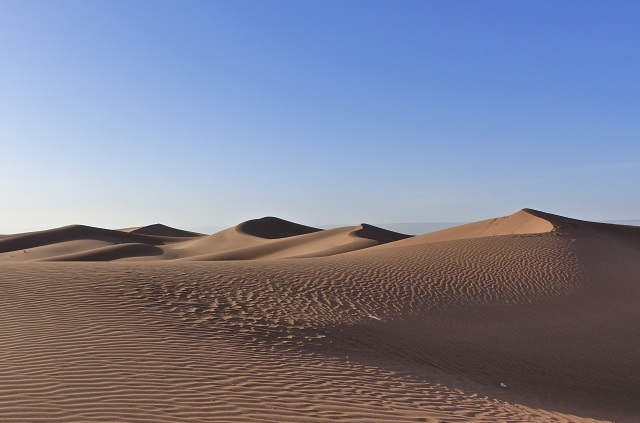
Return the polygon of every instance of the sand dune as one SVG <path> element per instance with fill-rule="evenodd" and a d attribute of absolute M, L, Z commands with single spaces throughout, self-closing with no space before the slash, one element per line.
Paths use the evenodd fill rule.
<path fill-rule="evenodd" d="M 364 224 L 357 226 L 320 230 L 273 218 L 264 218 L 246 222 L 213 235 L 176 246 L 176 250 L 181 250 L 181 255 L 190 260 L 230 260 L 265 259 L 327 256 L 365 248 L 406 238 L 409 236 Z"/>
<path fill-rule="evenodd" d="M 0 261 L 53 260 L 57 261 L 164 260 L 180 259 L 213 261 L 326 256 L 369 247 L 409 237 L 366 224 L 324 231 L 273 217 L 265 217 L 260 219 L 249 220 L 229 229 L 207 236 L 158 224 L 114 230 L 78 225 L 74 225 L 43 231 L 12 235 L 0 239 Z"/>
<path fill-rule="evenodd" d="M 143 253 L 149 261 L 101 263 L 40 262 L 0 264 L 0 316 L 4 322 L 0 340 L 0 421 L 13 422 L 133 421 L 138 422 L 467 422 L 573 422 L 596 421 L 635 422 L 640 420 L 640 338 L 636 327 L 640 314 L 640 228 L 580 221 L 525 208 L 512 215 L 406 239 L 364 225 L 323 231 L 277 225 L 251 230 L 242 225 L 208 236 L 183 241 L 135 242 L 90 231 L 93 254 L 120 258 Z M 66 235 L 63 242 L 50 244 L 35 241 L 52 235 L 20 235 L 8 245 L 73 251 L 77 246 L 64 243 L 89 242 Z M 197 258 L 199 253 L 247 258 L 308 257 L 295 259 L 223 261 L 152 260 L 156 258 Z M 64 252 L 81 261 L 86 253 Z"/>
<path fill-rule="evenodd" d="M 242 233 L 261 238 L 274 239 L 282 238 L 311 233 L 320 231 L 320 229 L 299 224 L 274 217 L 270 216 L 257 219 L 249 220 L 242 223 L 237 226 L 237 230 Z"/>
<path fill-rule="evenodd" d="M 533 209 L 523 209 L 511 215 L 497 218 L 490 219 L 457 226 L 417 236 L 399 243 L 394 244 L 393 246 L 399 246 L 418 245 L 433 242 L 449 241 L 459 239 L 465 239 L 492 236 L 526 234 L 540 233 L 552 231 L 554 227 L 552 222 L 543 218 L 538 217 Z"/>
<path fill-rule="evenodd" d="M 0 239 L 0 261 L 10 261 L 17 260 L 22 261 L 47 259 L 53 257 L 78 254 L 91 250 L 115 244 L 130 243 L 142 243 L 150 245 L 162 244 L 165 240 L 161 238 L 135 234 L 81 225 L 72 225 L 54 229 L 13 235 Z"/>
<path fill-rule="evenodd" d="M 139 233 L 135 231 L 125 232 L 81 225 L 71 225 L 64 227 L 41 231 L 10 235 L 0 239 L 0 261 L 21 261 L 54 259 L 59 260 L 81 260 L 83 256 L 85 260 L 113 260 L 122 258 L 153 254 L 163 254 L 164 250 L 160 246 L 164 248 L 173 243 L 184 242 L 186 236 L 174 236 L 181 231 L 166 227 L 172 231 L 151 231 L 147 234 Z M 101 253 L 95 250 L 105 248 Z M 148 254 L 140 254 L 145 250 Z"/>
<path fill-rule="evenodd" d="M 203 236 L 203 234 L 198 233 L 174 228 L 159 223 L 140 227 L 135 227 L 120 229 L 120 231 L 137 234 L 149 235 L 165 237 L 194 237 Z"/>
<path fill-rule="evenodd" d="M 117 231 L 81 225 L 72 225 L 64 227 L 41 231 L 12 235 L 8 236 L 0 241 L 0 252 L 5 252 L 37 247 L 62 242 L 78 240 L 94 240 L 114 243 L 123 242 L 132 242 L 139 241 L 153 243 L 162 243 L 158 240 L 141 235 L 124 233 Z"/>

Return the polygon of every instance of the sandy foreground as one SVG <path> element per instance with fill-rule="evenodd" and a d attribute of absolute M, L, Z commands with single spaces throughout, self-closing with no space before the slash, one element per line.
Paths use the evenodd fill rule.
<path fill-rule="evenodd" d="M 583 222 L 525 208 L 515 214 L 412 237 L 367 225 L 321 230 L 269 217 L 250 221 L 209 236 L 158 225 L 112 230 L 77 225 L 37 232 L 0 236 L 0 422 L 448 422 L 525 422 L 640 421 L 640 227 Z"/>

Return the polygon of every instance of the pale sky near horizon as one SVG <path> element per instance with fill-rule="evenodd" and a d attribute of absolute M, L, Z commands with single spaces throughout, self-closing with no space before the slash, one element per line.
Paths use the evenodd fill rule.
<path fill-rule="evenodd" d="M 375 222 L 461 222 L 504 215 L 529 207 L 587 220 L 640 219 L 640 25 L 640 2 L 630 1 L 200 1 L 0 1 L 0 235 L 77 223 L 113 228 L 158 223 L 199 230 L 233 225 L 249 218 L 272 215 L 311 225 Z"/>

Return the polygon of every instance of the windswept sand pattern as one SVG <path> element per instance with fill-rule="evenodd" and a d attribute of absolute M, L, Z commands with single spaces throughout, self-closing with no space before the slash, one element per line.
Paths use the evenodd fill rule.
<path fill-rule="evenodd" d="M 141 298 L 154 298 L 174 308 L 181 305 L 199 315 L 211 312 L 234 318 L 238 315 L 284 319 L 295 315 L 312 316 L 317 324 L 356 323 L 374 312 L 385 319 L 418 314 L 437 308 L 456 305 L 529 303 L 567 293 L 580 284 L 577 262 L 571 242 L 549 235 L 521 237 L 516 247 L 503 244 L 500 238 L 458 241 L 412 248 L 370 251 L 365 255 L 353 254 L 317 259 L 220 263 L 212 273 L 209 266 L 194 263 L 187 271 L 172 275 L 174 267 L 154 264 L 144 265 L 146 281 L 135 284 Z M 180 279 L 190 281 L 180 284 L 167 282 Z M 490 249 L 493 254 L 481 254 Z"/>
<path fill-rule="evenodd" d="M 471 226 L 468 239 L 457 229 L 453 240 L 421 236 L 325 257 L 207 262 L 174 260 L 105 263 L 37 262 L 3 263 L 0 267 L 0 314 L 4 323 L 0 337 L 0 421 L 252 422 L 327 422 L 462 422 L 601 421 L 634 422 L 640 419 L 639 309 L 640 289 L 640 232 L 633 228 L 588 223 L 532 211 Z M 284 237 L 256 241 L 233 229 L 210 237 L 194 237 L 184 243 L 230 242 L 234 249 L 245 242 L 280 243 L 292 238 L 302 239 L 334 236 L 276 221 L 276 234 L 286 232 Z M 155 244 L 113 243 L 111 239 L 90 240 L 96 253 L 125 257 L 127 248 L 156 248 Z M 81 240 L 71 240 L 54 247 L 71 255 Z M 161 238 L 158 249 L 184 242 Z"/>
<path fill-rule="evenodd" d="M 466 421 L 471 418 L 477 421 L 576 421 L 570 416 L 514 404 L 430 382 L 400 366 L 396 369 L 386 369 L 361 362 L 304 350 L 281 349 L 274 345 L 251 343 L 226 331 L 217 332 L 212 325 L 198 327 L 174 314 L 134 301 L 124 301 L 117 291 L 130 288 L 131 277 L 143 278 L 148 270 L 136 265 L 116 265 L 95 270 L 92 265 L 38 264 L 36 275 L 31 266 L 3 266 L 2 295 L 13 300 L 2 302 L 1 312 L 5 318 L 2 334 L 2 361 L 0 415 L 3 421 L 126 421 L 130 422 L 189 421 L 199 422 L 216 421 L 372 421 Z M 177 267 L 169 281 L 183 270 Z M 183 272 L 183 281 L 191 279 L 187 272 Z"/>

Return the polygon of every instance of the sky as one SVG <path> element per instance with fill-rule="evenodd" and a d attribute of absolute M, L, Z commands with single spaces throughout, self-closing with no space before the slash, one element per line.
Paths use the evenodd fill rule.
<path fill-rule="evenodd" d="M 526 207 L 589 220 L 640 219 L 640 25 L 639 1 L 328 1 L 58 1 L 0 0 L 0 233 L 13 233 L 78 223 L 113 228 L 157 223 L 202 231 L 234 225 L 249 218 L 272 215 L 312 225 L 356 224 L 363 222 L 464 222 L 509 214 Z"/>

